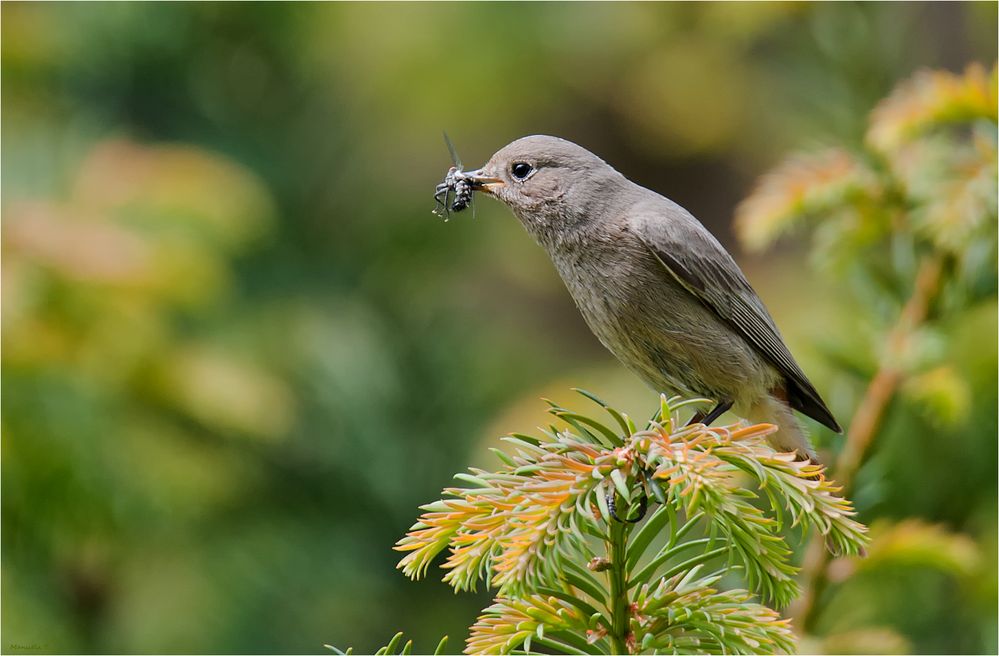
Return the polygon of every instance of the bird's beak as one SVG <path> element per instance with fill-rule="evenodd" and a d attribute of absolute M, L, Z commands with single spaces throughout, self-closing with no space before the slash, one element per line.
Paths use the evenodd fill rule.
<path fill-rule="evenodd" d="M 463 176 L 471 185 L 474 190 L 491 193 L 492 188 L 503 185 L 503 181 L 499 178 L 488 175 L 481 168 L 476 170 L 463 172 Z"/>

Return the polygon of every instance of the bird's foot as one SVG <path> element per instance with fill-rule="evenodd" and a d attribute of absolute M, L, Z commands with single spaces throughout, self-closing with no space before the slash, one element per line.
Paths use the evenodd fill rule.
<path fill-rule="evenodd" d="M 606 503 L 612 519 L 619 522 L 630 523 L 636 523 L 642 520 L 647 512 L 648 502 L 648 497 L 644 490 L 641 493 L 637 516 L 629 518 L 622 518 L 618 516 L 616 506 L 616 491 L 612 489 L 605 496 Z"/>

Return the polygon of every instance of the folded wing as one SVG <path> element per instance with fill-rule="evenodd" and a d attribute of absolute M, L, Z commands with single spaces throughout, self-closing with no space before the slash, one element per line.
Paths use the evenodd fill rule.
<path fill-rule="evenodd" d="M 645 209 L 631 219 L 638 237 L 669 273 L 685 288 L 749 343 L 786 378 L 788 403 L 795 409 L 837 432 L 843 432 L 817 392 L 791 355 L 769 313 L 730 255 L 705 228 L 681 207 L 667 200 L 665 205 Z"/>

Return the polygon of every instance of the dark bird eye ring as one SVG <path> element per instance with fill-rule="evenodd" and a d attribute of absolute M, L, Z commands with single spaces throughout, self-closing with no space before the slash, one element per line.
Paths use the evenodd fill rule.
<path fill-rule="evenodd" d="M 524 162 L 517 162 L 512 165 L 511 172 L 514 177 L 519 180 L 524 180 L 533 172 L 533 168 L 531 165 Z"/>

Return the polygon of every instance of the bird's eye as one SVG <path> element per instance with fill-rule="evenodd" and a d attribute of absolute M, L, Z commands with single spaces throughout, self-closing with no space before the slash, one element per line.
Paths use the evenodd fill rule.
<path fill-rule="evenodd" d="M 523 162 L 513 163 L 511 168 L 511 172 L 514 177 L 519 180 L 524 180 L 533 172 L 533 168 L 530 164 Z"/>

